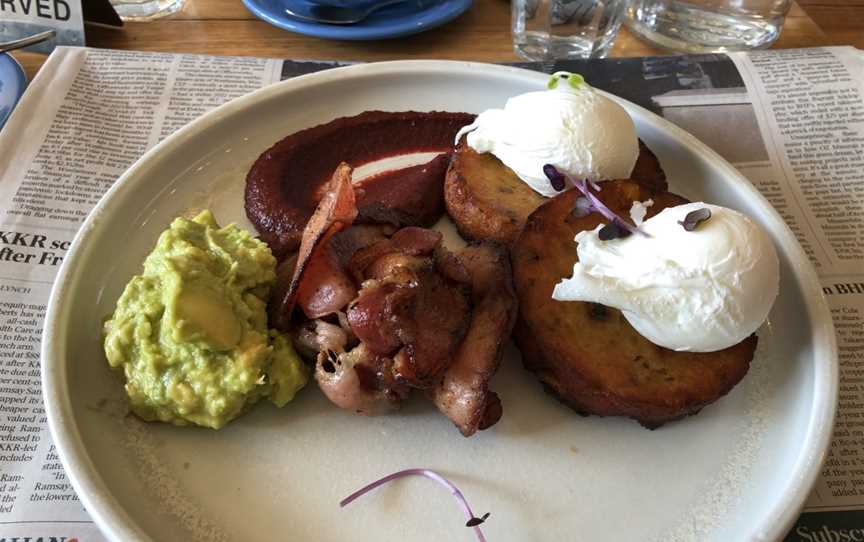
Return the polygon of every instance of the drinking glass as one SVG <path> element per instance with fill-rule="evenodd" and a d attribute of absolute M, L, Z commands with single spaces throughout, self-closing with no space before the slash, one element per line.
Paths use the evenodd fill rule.
<path fill-rule="evenodd" d="M 619 29 L 628 0 L 512 0 L 512 29 L 514 49 L 523 58 L 536 61 L 582 58 L 601 58 L 607 55 Z"/>
<path fill-rule="evenodd" d="M 778 38 L 792 0 L 635 0 L 628 9 L 627 24 L 631 31 L 655 45 L 675 51 L 693 53 L 724 52 L 766 48 Z"/>
<path fill-rule="evenodd" d="M 120 17 L 125 21 L 144 21 L 158 18 L 175 13 L 181 9 L 186 0 L 110 0 L 110 2 Z"/>

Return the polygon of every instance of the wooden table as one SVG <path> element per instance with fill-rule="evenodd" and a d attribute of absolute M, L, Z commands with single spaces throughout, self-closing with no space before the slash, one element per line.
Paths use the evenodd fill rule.
<path fill-rule="evenodd" d="M 519 60 L 512 50 L 510 31 L 510 2 L 506 0 L 476 0 L 471 9 L 451 23 L 424 33 L 400 39 L 370 42 L 353 42 L 325 40 L 283 31 L 255 18 L 238 0 L 188 0 L 182 12 L 163 19 L 147 23 L 129 23 L 122 29 L 88 26 L 86 32 L 88 46 L 138 50 L 303 59 L 361 60 L 366 61 L 423 58 L 450 59 L 502 62 Z M 793 5 L 781 35 L 774 47 L 783 48 L 846 44 L 864 48 L 864 0 L 800 0 L 801 5 Z M 616 41 L 610 56 L 622 57 L 641 56 L 665 53 L 639 40 L 624 28 Z M 16 53 L 31 78 L 44 61 L 43 55 Z"/>

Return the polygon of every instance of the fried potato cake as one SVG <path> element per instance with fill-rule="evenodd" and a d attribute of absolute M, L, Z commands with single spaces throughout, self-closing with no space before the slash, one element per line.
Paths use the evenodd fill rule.
<path fill-rule="evenodd" d="M 514 171 L 505 165 L 491 153 L 478 153 L 469 147 L 463 138 L 456 150 L 446 176 L 444 193 L 447 210 L 463 237 L 476 241 L 492 240 L 509 245 L 517 238 L 528 216 L 547 199 L 534 191 L 517 176 Z M 665 191 L 667 187 L 665 175 L 656 156 L 639 140 L 640 153 L 631 176 L 636 181 L 653 191 Z"/>
<path fill-rule="evenodd" d="M 514 279 L 519 305 L 519 315 L 513 336 L 521 351 L 525 367 L 536 374 L 548 390 L 579 413 L 631 417 L 650 429 L 696 412 L 729 392 L 747 373 L 757 342 L 755 334 L 738 344 L 720 351 L 707 353 L 677 352 L 655 345 L 636 332 L 618 310 L 593 303 L 552 300 L 553 286 L 565 277 L 570 277 L 577 258 L 575 234 L 609 221 L 595 212 L 578 219 L 571 211 L 580 192 L 571 190 L 549 200 L 530 215 L 523 231 L 511 248 Z M 602 183 L 598 197 L 619 216 L 628 217 L 632 201 L 653 199 L 654 205 L 649 208 L 648 218 L 667 207 L 685 203 L 685 199 L 667 192 L 655 193 L 632 181 L 620 180 Z"/>

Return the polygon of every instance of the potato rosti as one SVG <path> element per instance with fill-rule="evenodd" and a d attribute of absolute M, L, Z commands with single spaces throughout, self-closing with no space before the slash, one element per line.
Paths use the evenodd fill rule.
<path fill-rule="evenodd" d="M 536 374 L 547 388 L 566 404 L 583 414 L 630 416 L 649 428 L 692 414 L 729 392 L 746 374 L 757 343 L 755 334 L 728 349 L 707 353 L 677 352 L 655 345 L 636 332 L 618 310 L 592 303 L 552 300 L 552 289 L 562 278 L 570 276 L 577 258 L 575 235 L 608 221 L 596 212 L 580 218 L 571 213 L 580 192 L 571 190 L 549 200 L 530 215 L 520 236 L 511 248 L 514 278 L 520 308 L 514 336 L 522 354 L 525 367 Z M 655 193 L 631 180 L 601 182 L 602 191 L 596 194 L 618 216 L 626 217 L 633 202 L 653 199 L 654 203 L 648 210 L 649 218 L 667 207 L 685 203 L 685 199 L 667 192 Z"/>
<path fill-rule="evenodd" d="M 456 150 L 446 176 L 444 193 L 447 210 L 463 237 L 476 241 L 491 240 L 510 245 L 517 238 L 528 216 L 548 199 L 534 191 L 496 157 L 490 153 L 478 153 L 469 147 L 463 139 Z M 665 191 L 667 187 L 665 175 L 656 156 L 639 140 L 640 153 L 631 175 L 633 179 L 653 191 Z"/>

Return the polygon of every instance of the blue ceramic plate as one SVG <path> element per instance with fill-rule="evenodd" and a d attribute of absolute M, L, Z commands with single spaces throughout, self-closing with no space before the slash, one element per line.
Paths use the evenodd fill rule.
<path fill-rule="evenodd" d="M 411 0 L 382 9 L 360 23 L 352 25 L 336 25 L 322 24 L 296 19 L 285 13 L 285 4 L 306 3 L 306 0 L 242 0 L 246 7 L 259 18 L 275 26 L 290 31 L 322 38 L 345 40 L 370 40 L 394 38 L 422 32 L 451 21 L 469 8 L 473 0 Z"/>
<path fill-rule="evenodd" d="M 14 58 L 4 53 L 0 53 L 0 128 L 2 128 L 24 91 L 27 83 L 25 74 L 22 68 Z"/>

